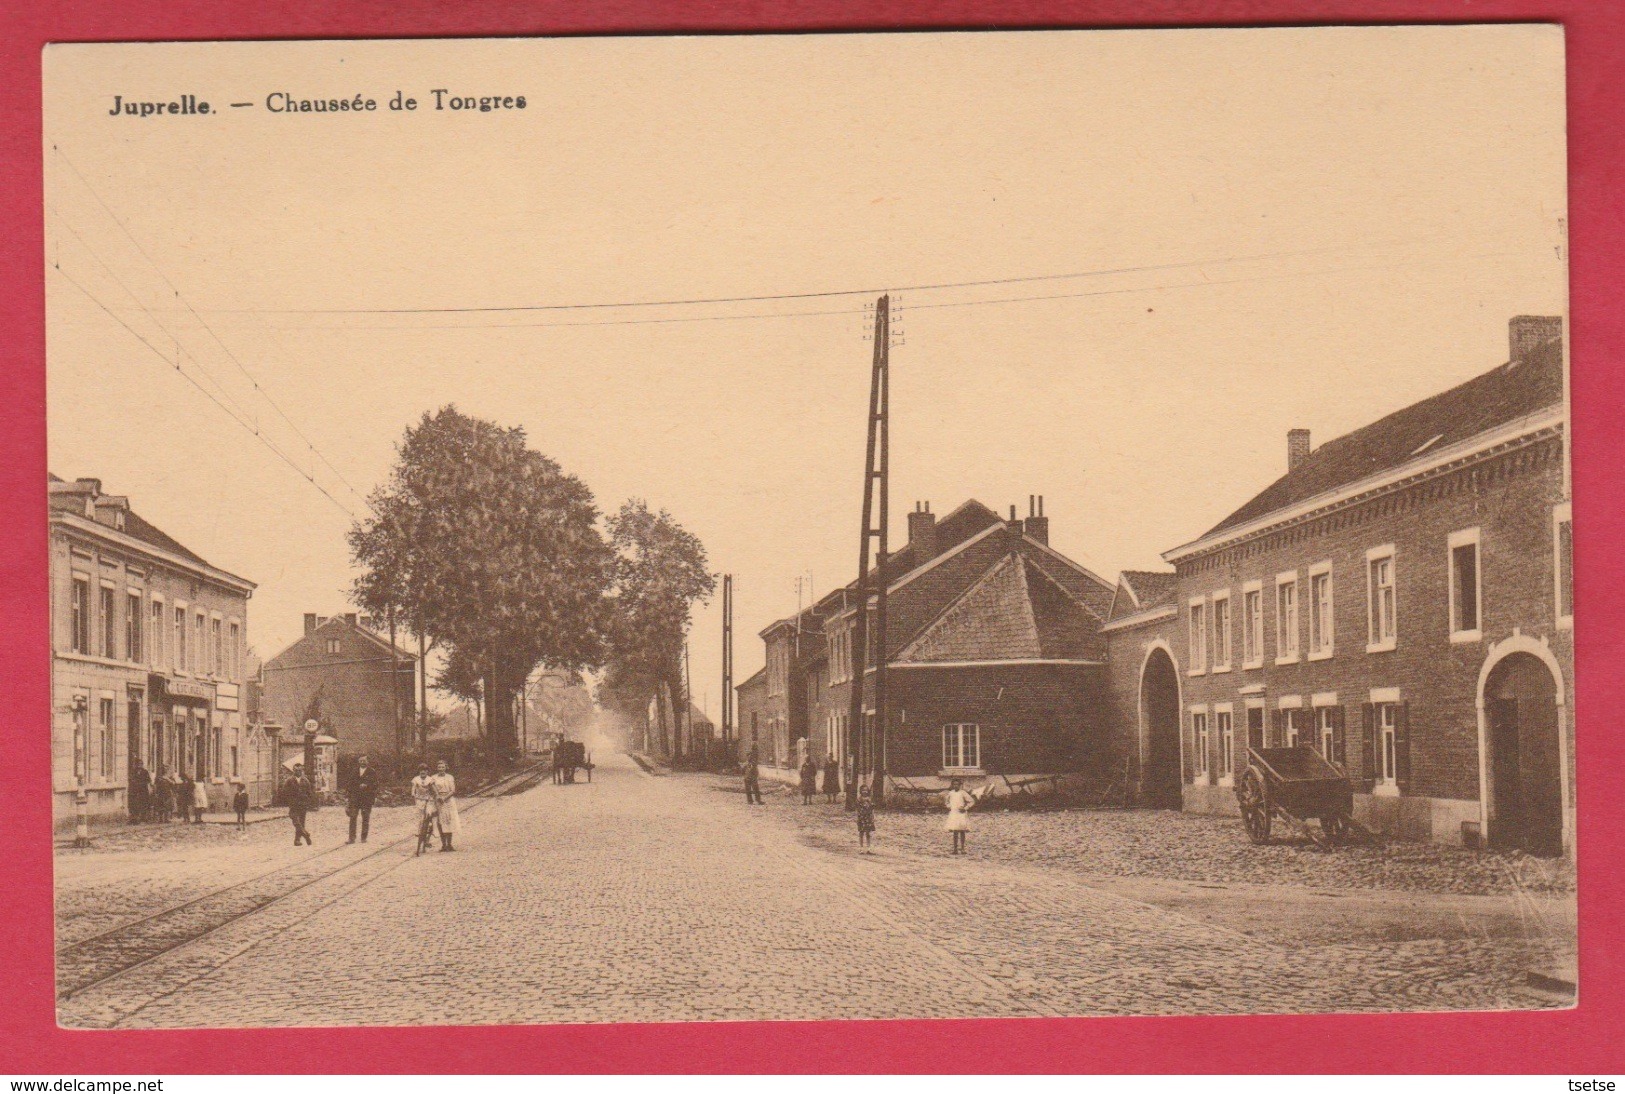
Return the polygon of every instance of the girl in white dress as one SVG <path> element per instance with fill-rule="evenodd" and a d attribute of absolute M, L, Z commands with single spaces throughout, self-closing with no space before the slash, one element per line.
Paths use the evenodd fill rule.
<path fill-rule="evenodd" d="M 437 766 L 437 770 L 431 781 L 438 806 L 438 816 L 437 825 L 441 836 L 443 852 L 454 851 L 453 837 L 460 829 L 457 804 L 455 798 L 455 780 L 445 760 L 440 760 Z"/>
<path fill-rule="evenodd" d="M 952 780 L 946 798 L 948 814 L 944 828 L 952 834 L 952 853 L 957 855 L 965 853 L 966 840 L 969 827 L 968 811 L 976 804 L 977 799 L 975 795 L 964 790 L 962 780 L 956 778 Z"/>

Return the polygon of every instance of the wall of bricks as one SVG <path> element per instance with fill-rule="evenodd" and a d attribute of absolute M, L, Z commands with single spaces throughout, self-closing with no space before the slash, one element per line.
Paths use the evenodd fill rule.
<path fill-rule="evenodd" d="M 1563 730 L 1567 754 L 1574 753 L 1572 632 L 1557 622 L 1553 507 L 1563 500 L 1561 440 L 1549 438 L 1377 500 L 1179 564 L 1178 617 L 1110 636 L 1112 737 L 1116 748 L 1135 748 L 1138 732 L 1138 671 L 1147 642 L 1161 638 L 1173 649 L 1181 674 L 1187 772 L 1191 765 L 1191 704 L 1234 703 L 1238 754 L 1243 754 L 1245 699 L 1262 697 L 1272 713 L 1282 695 L 1300 695 L 1307 712 L 1314 693 L 1335 692 L 1343 710 L 1349 774 L 1368 786 L 1363 708 L 1373 688 L 1397 688 L 1408 709 L 1410 779 L 1399 788 L 1405 798 L 1477 803 L 1480 796 L 1478 680 L 1492 647 L 1516 635 L 1545 645 L 1560 663 L 1565 707 Z M 1481 640 L 1450 641 L 1448 538 L 1453 531 L 1480 528 Z M 1188 600 L 1230 589 L 1233 618 L 1231 671 L 1191 675 Z M 1393 651 L 1368 653 L 1366 550 L 1392 543 L 1397 591 L 1397 642 Z M 1335 654 L 1327 660 L 1309 661 L 1309 566 L 1328 560 L 1333 564 Z M 1299 662 L 1276 666 L 1276 574 L 1299 571 Z M 1264 582 L 1264 659 L 1259 669 L 1242 666 L 1243 584 L 1252 579 Z M 1424 835 L 1422 813 L 1378 802 L 1384 817 Z M 1218 776 L 1218 733 L 1210 732 L 1210 770 Z M 1187 799 L 1220 807 L 1230 792 Z M 1572 761 L 1567 772 L 1572 801 Z"/>
<path fill-rule="evenodd" d="M 381 645 L 340 620 L 318 628 L 266 663 L 261 701 L 266 717 L 296 734 L 301 733 L 306 711 L 319 695 L 322 731 L 337 738 L 340 757 L 353 758 L 363 753 L 380 760 L 397 755 L 398 749 L 411 747 L 410 724 L 415 712 L 415 664 L 408 660 L 395 675 L 402 735 L 397 739 L 396 699 L 391 692 L 392 659 Z M 338 642 L 338 652 L 329 652 L 327 642 Z"/>

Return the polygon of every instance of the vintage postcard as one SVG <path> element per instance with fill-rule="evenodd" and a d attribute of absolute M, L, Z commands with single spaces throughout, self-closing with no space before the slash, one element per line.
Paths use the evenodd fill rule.
<path fill-rule="evenodd" d="M 1533 25 L 57 45 L 43 52 L 50 604 L 57 1021 L 73 1029 L 1514 1010 L 1576 1003 L 1576 806 L 1563 30 Z"/>

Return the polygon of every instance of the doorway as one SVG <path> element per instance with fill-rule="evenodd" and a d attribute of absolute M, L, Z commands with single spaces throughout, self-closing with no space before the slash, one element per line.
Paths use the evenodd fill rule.
<path fill-rule="evenodd" d="M 1145 759 L 1142 765 L 1140 795 L 1142 804 L 1155 808 L 1179 809 L 1183 806 L 1180 743 L 1180 698 L 1177 670 L 1169 653 L 1160 646 L 1150 651 L 1142 668 L 1140 691 L 1140 708 Z"/>
<path fill-rule="evenodd" d="M 1532 855 L 1553 856 L 1563 853 L 1563 779 L 1557 682 L 1545 662 L 1530 653 L 1515 652 L 1495 664 L 1485 681 L 1483 698 L 1486 732 L 1490 844 L 1495 847 L 1521 850 Z"/>

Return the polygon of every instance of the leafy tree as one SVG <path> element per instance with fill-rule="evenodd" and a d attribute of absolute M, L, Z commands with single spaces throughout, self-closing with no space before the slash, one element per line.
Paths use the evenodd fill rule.
<path fill-rule="evenodd" d="M 388 480 L 368 500 L 375 514 L 353 526 L 348 539 L 360 573 L 353 592 L 358 605 L 379 615 L 393 607 L 397 624 L 442 646 L 459 687 L 474 675 L 487 707 L 492 747 L 508 754 L 516 748 L 513 697 L 539 663 L 572 672 L 598 664 L 603 657 L 606 622 L 605 594 L 616 574 L 614 555 L 597 530 L 598 513 L 589 489 L 552 460 L 528 447 L 523 429 L 502 427 L 446 406 L 406 430 Z"/>
<path fill-rule="evenodd" d="M 600 697 L 624 715 L 642 717 L 650 699 L 666 685 L 675 709 L 687 709 L 680 661 L 694 603 L 707 601 L 715 588 L 715 576 L 708 571 L 704 545 L 664 510 L 651 511 L 644 500 L 633 498 L 608 520 L 609 540 L 616 557 L 614 608 L 610 624 L 610 665 L 600 686 Z"/>

